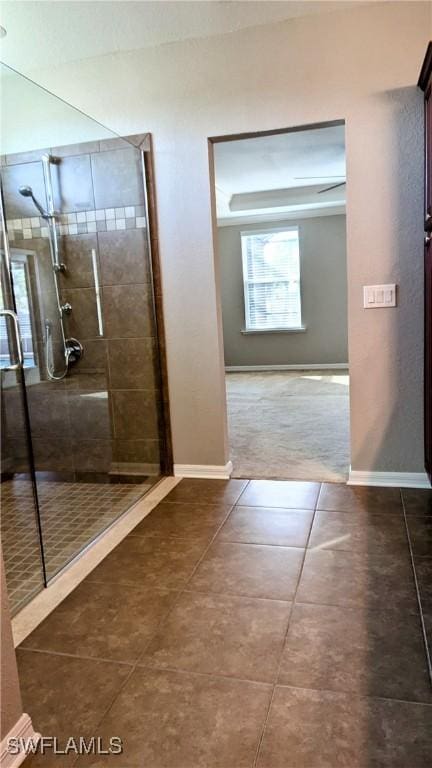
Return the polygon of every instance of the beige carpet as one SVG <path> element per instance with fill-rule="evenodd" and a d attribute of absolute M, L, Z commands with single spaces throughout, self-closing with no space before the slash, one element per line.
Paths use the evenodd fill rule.
<path fill-rule="evenodd" d="M 234 468 L 233 477 L 273 478 L 327 481 L 346 481 L 349 464 L 349 382 L 348 371 L 309 371 L 254 373 L 227 373 L 226 378 L 231 458 Z"/>

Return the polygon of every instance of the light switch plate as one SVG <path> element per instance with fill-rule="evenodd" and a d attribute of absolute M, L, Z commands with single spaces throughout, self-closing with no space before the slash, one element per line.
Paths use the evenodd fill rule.
<path fill-rule="evenodd" d="M 396 307 L 396 284 L 386 284 L 384 285 L 380 285 L 364 286 L 363 291 L 364 304 L 363 305 L 366 309 L 390 307 Z"/>

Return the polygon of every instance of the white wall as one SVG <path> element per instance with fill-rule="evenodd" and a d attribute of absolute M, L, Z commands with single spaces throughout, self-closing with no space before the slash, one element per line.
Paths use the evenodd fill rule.
<path fill-rule="evenodd" d="M 223 464 L 227 459 L 222 339 L 213 248 L 207 137 L 249 131 L 279 128 L 345 118 L 347 151 L 347 225 L 351 399 L 352 468 L 360 470 L 422 471 L 422 96 L 415 86 L 431 27 L 429 3 L 388 2 L 202 39 L 83 61 L 33 74 L 40 82 L 122 134 L 151 131 L 154 138 L 174 448 L 176 463 Z M 398 309 L 362 310 L 362 284 L 388 281 L 400 283 Z"/>

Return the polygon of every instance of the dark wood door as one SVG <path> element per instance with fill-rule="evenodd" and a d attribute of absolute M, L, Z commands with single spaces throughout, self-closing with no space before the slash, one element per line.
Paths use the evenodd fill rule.
<path fill-rule="evenodd" d="M 424 234 L 425 238 L 424 251 L 424 289 L 425 293 L 424 318 L 425 325 L 424 332 L 425 349 L 424 372 L 424 430 L 425 452 L 425 468 L 430 479 L 432 482 L 432 41 L 428 47 L 419 80 L 419 85 L 425 93 L 425 191 Z"/>

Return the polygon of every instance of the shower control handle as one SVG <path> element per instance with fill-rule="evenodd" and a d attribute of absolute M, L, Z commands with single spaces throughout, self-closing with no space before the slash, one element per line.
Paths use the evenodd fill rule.
<path fill-rule="evenodd" d="M 62 314 L 70 315 L 72 311 L 72 305 L 68 302 L 67 302 L 60 307 Z"/>
<path fill-rule="evenodd" d="M 19 324 L 19 320 L 17 314 L 13 311 L 9 309 L 0 310 L 0 316 L 9 317 L 12 321 L 13 326 L 14 330 L 16 350 L 17 356 L 17 362 L 6 367 L 2 369 L 6 371 L 10 371 L 19 370 L 23 365 L 23 358 L 21 342 L 21 338 Z"/>

